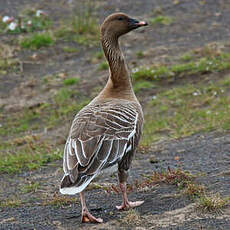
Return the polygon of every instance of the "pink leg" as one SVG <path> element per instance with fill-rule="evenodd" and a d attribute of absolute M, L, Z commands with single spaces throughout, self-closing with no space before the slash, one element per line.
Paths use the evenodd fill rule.
<path fill-rule="evenodd" d="M 115 207 L 119 210 L 127 210 L 127 209 L 139 206 L 144 203 L 144 201 L 140 201 L 132 202 L 128 201 L 128 199 L 126 189 L 126 183 L 120 183 L 120 187 L 122 192 L 122 197 L 123 199 L 122 204 L 121 206 L 117 206 Z"/>
<path fill-rule="evenodd" d="M 95 218 L 89 211 L 86 206 L 85 199 L 83 192 L 80 193 L 80 197 L 82 208 L 82 217 L 81 219 L 82 223 L 90 222 L 93 223 L 102 223 L 103 221 L 103 219 L 99 218 Z"/>

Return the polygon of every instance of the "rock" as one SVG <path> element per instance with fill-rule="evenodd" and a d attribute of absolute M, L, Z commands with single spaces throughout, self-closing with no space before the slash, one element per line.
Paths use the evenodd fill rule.
<path fill-rule="evenodd" d="M 155 155 L 151 156 L 149 159 L 150 163 L 154 164 L 159 162 L 159 161 L 156 157 Z"/>

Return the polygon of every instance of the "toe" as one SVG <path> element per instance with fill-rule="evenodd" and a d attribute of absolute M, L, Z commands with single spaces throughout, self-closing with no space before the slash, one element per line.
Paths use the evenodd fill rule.
<path fill-rule="evenodd" d="M 132 207 L 136 207 L 141 205 L 145 202 L 143 201 L 138 201 L 134 202 L 129 202 L 129 206 Z"/>
<path fill-rule="evenodd" d="M 103 223 L 103 219 L 99 218 L 97 218 L 96 221 L 98 223 Z"/>
<path fill-rule="evenodd" d="M 124 206 L 122 205 L 120 206 L 116 206 L 117 209 L 120 210 L 124 209 Z"/>
<path fill-rule="evenodd" d="M 137 207 L 143 204 L 145 202 L 143 201 L 135 201 L 137 202 L 132 202 L 124 203 L 120 206 L 116 206 L 117 209 L 120 210 L 128 210 L 126 209 Z"/>
<path fill-rule="evenodd" d="M 88 213 L 83 215 L 82 218 L 82 223 L 102 223 L 103 221 L 103 219 L 94 217 L 93 215 L 88 212 Z"/>

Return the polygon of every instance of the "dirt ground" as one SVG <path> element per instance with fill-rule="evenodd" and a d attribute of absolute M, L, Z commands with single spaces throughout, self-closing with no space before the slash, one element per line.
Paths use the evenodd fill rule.
<path fill-rule="evenodd" d="M 0 207 L 0 230 L 33 229 L 135 229 L 139 230 L 150 229 L 195 230 L 200 229 L 211 230 L 230 229 L 230 207 L 225 208 L 222 212 L 209 213 L 198 210 L 194 201 L 181 193 L 176 186 L 161 183 L 145 190 L 135 189 L 129 192 L 130 200 L 145 200 L 144 204 L 137 208 L 131 221 L 126 217 L 130 215 L 130 211 L 120 212 L 114 207 L 121 203 L 121 194 L 96 188 L 97 183 L 105 186 L 117 183 L 116 173 L 109 176 L 102 175 L 95 182 L 95 187 L 90 188 L 86 193 L 86 197 L 89 208 L 95 216 L 103 218 L 104 223 L 97 225 L 80 223 L 81 208 L 79 198 L 66 197 L 69 199 L 68 206 L 49 202 L 53 198 L 62 199 L 58 189 L 63 174 L 62 169 L 62 162 L 58 160 L 31 172 L 26 170 L 17 174 L 0 174 L 0 200 L 6 200 L 13 197 L 23 202 L 13 207 Z M 226 0 L 178 0 L 148 0 L 144 1 L 130 0 L 123 1 L 117 0 L 112 1 L 99 0 L 95 2 L 100 23 L 109 14 L 116 11 L 121 11 L 140 19 L 148 18 L 153 15 L 154 10 L 160 10 L 176 19 L 169 27 L 156 26 L 142 29 L 129 34 L 120 40 L 130 69 L 136 66 L 150 65 L 161 60 L 168 61 L 168 56 L 174 56 L 179 53 L 183 53 L 189 50 L 201 47 L 208 43 L 229 41 L 230 32 L 230 2 Z M 197 176 L 196 181 L 206 186 L 209 192 L 218 193 L 223 196 L 228 196 L 230 191 L 230 131 L 220 132 L 213 131 L 208 133 L 200 133 L 184 138 L 166 140 L 154 143 L 145 153 L 137 152 L 130 174 L 129 183 L 133 184 L 136 180 L 140 181 L 144 180 L 144 175 L 148 175 L 155 171 L 159 172 L 168 168 L 180 168 L 188 171 Z M 36 51 L 37 60 L 30 60 L 35 51 L 27 50 L 22 50 L 16 53 L 22 67 L 21 72 L 0 75 L 0 107 L 4 106 L 9 116 L 20 109 L 29 107 L 48 100 L 48 93 L 42 91 L 41 80 L 43 76 L 66 72 L 69 76 L 79 76 L 83 79 L 82 84 L 78 90 L 85 96 L 96 85 L 100 88 L 105 83 L 108 73 L 98 74 L 95 64 L 91 63 L 89 57 L 100 49 L 99 43 L 95 46 L 87 48 L 79 46 L 79 52 L 69 54 L 61 52 L 63 47 L 69 42 L 58 42 L 55 46 Z M 64 20 L 74 13 L 74 9 L 81 7 L 82 1 L 63 0 L 59 1 L 29 0 L 8 0 L 0 5 L 0 15 L 11 15 L 15 16 L 25 8 L 44 9 L 57 25 L 59 20 Z M 54 131 L 52 130 L 45 135 L 55 143 L 62 142 L 62 146 L 67 135 L 70 122 Z M 41 186 L 34 192 L 20 193 L 20 187 L 29 181 L 39 182 Z M 0 43 L 8 44 L 14 40 L 18 35 L 0 35 Z M 137 60 L 135 54 L 140 50 L 145 51 L 148 55 L 144 58 Z M 143 91 L 140 95 L 140 101 L 144 103 L 149 95 Z M 5 140 L 9 140 L 15 136 L 1 137 Z M 34 85 L 30 88 L 31 80 Z M 172 87 L 170 84 L 164 87 Z M 151 161 L 154 156 L 155 161 Z M 174 84 L 182 84 L 178 82 Z"/>

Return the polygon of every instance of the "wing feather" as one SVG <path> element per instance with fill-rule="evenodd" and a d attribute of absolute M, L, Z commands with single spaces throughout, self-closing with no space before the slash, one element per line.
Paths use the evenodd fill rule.
<path fill-rule="evenodd" d="M 121 103 L 113 104 L 106 103 L 99 106 L 87 106 L 75 116 L 71 129 L 70 134 L 65 146 L 64 153 L 63 167 L 65 174 L 62 181 L 61 188 L 61 193 L 73 194 L 82 191 L 99 172 L 117 163 L 125 156 L 127 152 L 133 151 L 135 147 L 132 143 L 135 138 L 139 139 L 139 130 L 140 125 L 137 124 L 138 120 L 139 112 L 136 106 L 130 103 L 122 104 Z M 71 192 L 67 189 L 65 192 L 65 188 L 74 188 Z"/>

